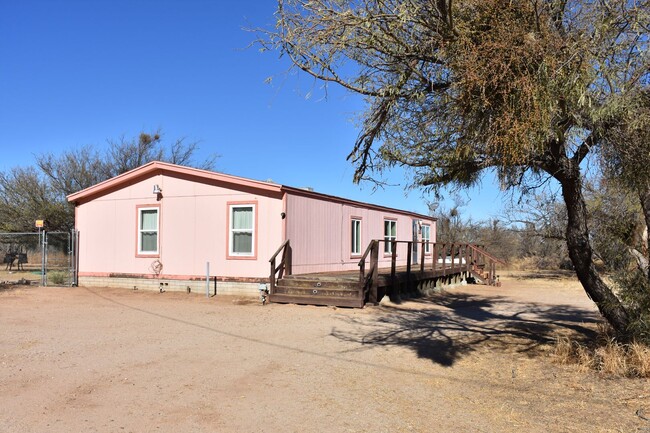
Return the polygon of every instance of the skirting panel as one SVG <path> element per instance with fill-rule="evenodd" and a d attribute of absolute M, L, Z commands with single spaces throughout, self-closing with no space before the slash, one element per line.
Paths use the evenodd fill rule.
<path fill-rule="evenodd" d="M 161 291 L 169 291 L 188 292 L 205 294 L 206 290 L 206 282 L 198 280 L 158 279 L 144 278 L 106 277 L 96 277 L 80 276 L 78 279 L 78 286 L 95 287 L 105 287 L 144 290 Z M 259 296 L 259 283 L 232 281 L 216 281 L 212 278 L 209 283 L 209 290 L 211 295 L 217 294 L 248 296 Z"/>

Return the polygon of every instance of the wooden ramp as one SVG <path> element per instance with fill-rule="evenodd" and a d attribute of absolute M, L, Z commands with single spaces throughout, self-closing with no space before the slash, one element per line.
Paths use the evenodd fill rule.
<path fill-rule="evenodd" d="M 378 259 L 380 243 L 384 240 L 373 240 L 359 262 L 359 271 L 339 271 L 310 274 L 292 275 L 291 271 L 292 251 L 288 240 L 283 243 L 270 260 L 271 270 L 268 301 L 276 303 L 289 303 L 361 308 L 367 303 L 376 304 L 387 294 L 393 300 L 398 300 L 402 297 L 425 293 L 429 290 L 459 283 L 471 276 L 478 282 L 485 284 L 497 284 L 496 264 L 504 262 L 492 256 L 479 246 L 468 244 L 440 244 L 432 243 L 427 246 L 423 243 L 421 249 L 421 260 L 416 264 L 412 262 L 412 243 L 404 241 L 393 241 L 391 267 L 380 268 Z M 401 242 L 408 244 L 406 264 L 398 267 L 396 254 L 397 244 Z M 279 255 L 281 259 L 276 267 L 276 261 Z"/>

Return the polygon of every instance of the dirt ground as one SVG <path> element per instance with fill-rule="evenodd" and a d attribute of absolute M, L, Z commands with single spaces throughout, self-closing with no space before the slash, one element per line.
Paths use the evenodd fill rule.
<path fill-rule="evenodd" d="M 143 292 L 117 289 L 11 287 L 0 290 L 0 431 L 7 432 L 516 432 L 650 432 L 650 380 L 610 378 L 553 363 L 548 350 L 556 332 L 590 336 L 599 316 L 576 282 L 557 275 L 508 275 L 502 276 L 503 287 L 462 286 L 435 297 L 373 307 L 362 310 L 274 304 L 263 306 L 255 300 L 219 296 L 208 299 L 198 294 Z"/>

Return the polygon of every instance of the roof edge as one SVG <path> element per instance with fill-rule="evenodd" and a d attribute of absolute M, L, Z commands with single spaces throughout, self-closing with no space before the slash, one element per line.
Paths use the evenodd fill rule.
<path fill-rule="evenodd" d="M 438 218 L 409 211 L 345 198 L 341 197 L 294 187 L 250 179 L 216 172 L 158 161 L 153 161 L 82 190 L 71 194 L 66 197 L 68 202 L 74 202 L 103 193 L 135 179 L 152 173 L 167 172 L 186 175 L 198 178 L 215 180 L 261 190 L 279 193 L 283 192 L 357 206 L 430 220 L 437 222 Z"/>
<path fill-rule="evenodd" d="M 101 194 L 103 192 L 123 184 L 131 180 L 147 174 L 158 172 L 168 172 L 187 175 L 199 178 L 215 180 L 254 188 L 267 191 L 277 192 L 281 192 L 281 185 L 216 172 L 207 170 L 189 167 L 158 161 L 153 161 L 146 164 L 82 190 L 71 194 L 66 197 L 69 202 L 77 201 L 93 195 Z"/>
<path fill-rule="evenodd" d="M 376 210 L 385 211 L 416 217 L 420 219 L 426 219 L 437 222 L 438 218 L 402 209 L 393 208 L 389 207 L 345 198 L 318 192 L 306 190 L 304 189 L 282 185 L 282 191 L 304 196 L 315 198 L 327 199 L 328 200 L 345 204 L 355 205 Z"/>

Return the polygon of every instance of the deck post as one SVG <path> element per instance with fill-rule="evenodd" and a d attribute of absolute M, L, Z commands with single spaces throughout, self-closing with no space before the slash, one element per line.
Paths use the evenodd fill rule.
<path fill-rule="evenodd" d="M 438 243 L 434 243 L 433 248 L 433 254 L 432 258 L 433 260 L 432 267 L 432 271 L 435 271 L 436 269 L 438 258 Z"/>
<path fill-rule="evenodd" d="M 373 242 L 373 247 L 371 251 L 371 259 L 370 263 L 372 275 L 370 291 L 369 292 L 369 303 L 377 304 L 378 300 L 378 265 L 379 245 L 379 241 L 375 240 Z"/>
<path fill-rule="evenodd" d="M 407 263 L 407 278 L 406 293 L 410 292 L 411 288 L 410 289 L 411 283 L 411 271 L 412 249 L 412 242 L 408 242 Z"/>
<path fill-rule="evenodd" d="M 469 268 L 469 245 L 467 244 L 465 244 L 465 271 L 466 273 Z M 464 277 L 467 278 L 467 275 Z"/>
<path fill-rule="evenodd" d="M 269 289 L 269 293 L 272 294 L 274 293 L 275 285 L 275 257 L 273 257 L 270 261 L 270 268 Z"/>
<path fill-rule="evenodd" d="M 391 301 L 395 301 L 397 296 L 396 277 L 396 263 L 397 247 L 397 243 L 394 239 L 391 243 L 391 286 L 390 290 L 389 297 Z"/>
<path fill-rule="evenodd" d="M 454 243 L 451 243 L 449 249 L 449 256 L 451 260 L 450 263 L 450 271 L 453 275 L 454 263 L 453 257 L 455 245 Z"/>
<path fill-rule="evenodd" d="M 396 271 L 396 256 L 397 252 L 396 250 L 397 244 L 395 241 L 391 241 L 391 279 L 394 279 Z"/>
<path fill-rule="evenodd" d="M 420 268 L 420 273 L 422 273 L 424 272 L 425 252 L 425 243 L 427 247 L 429 244 L 429 242 L 422 241 L 421 253 Z"/>
<path fill-rule="evenodd" d="M 492 276 L 492 264 L 491 260 L 489 261 L 488 262 L 487 269 L 488 281 L 487 285 L 493 285 L 491 284 Z"/>
<path fill-rule="evenodd" d="M 286 248 L 286 253 L 287 251 L 285 265 L 285 275 L 292 275 L 292 249 L 289 243 L 287 243 Z"/>
<path fill-rule="evenodd" d="M 492 286 L 496 286 L 497 280 L 497 265 L 492 259 L 490 262 L 490 285 Z"/>
<path fill-rule="evenodd" d="M 451 262 L 451 267 L 452 275 L 454 272 L 456 267 L 455 258 L 456 254 L 455 249 L 456 251 L 456 245 L 452 243 L 451 246 L 450 252 Z"/>

